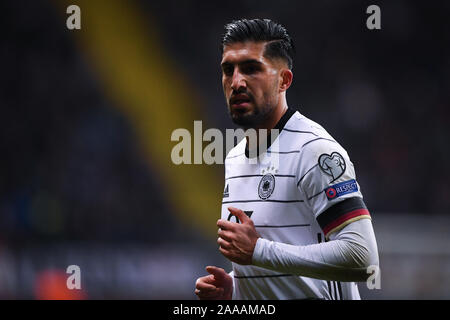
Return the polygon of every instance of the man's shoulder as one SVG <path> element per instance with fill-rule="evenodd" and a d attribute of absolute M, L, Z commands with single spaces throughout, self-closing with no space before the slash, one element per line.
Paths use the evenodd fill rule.
<path fill-rule="evenodd" d="M 323 126 L 316 122 L 303 115 L 297 110 L 286 124 L 283 130 L 283 143 L 291 144 L 293 148 L 300 150 L 309 145 L 313 146 L 315 143 L 312 142 L 323 140 L 322 142 L 336 142 L 336 140 L 327 132 Z"/>
<path fill-rule="evenodd" d="M 314 167 L 319 163 L 319 159 L 335 159 L 339 158 L 343 161 L 349 162 L 349 156 L 346 151 L 337 140 L 326 131 L 323 126 L 305 116 L 298 112 L 296 112 L 285 126 L 284 131 L 282 144 L 284 143 L 283 149 L 290 150 L 298 152 L 298 156 L 297 160 L 301 170 L 305 170 L 307 171 Z"/>

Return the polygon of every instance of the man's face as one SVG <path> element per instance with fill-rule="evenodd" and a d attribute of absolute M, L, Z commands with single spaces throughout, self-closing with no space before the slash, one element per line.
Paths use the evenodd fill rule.
<path fill-rule="evenodd" d="M 223 53 L 221 65 L 222 69 L 222 80 L 223 88 L 228 107 L 229 112 L 234 123 L 245 128 L 255 128 L 270 116 L 270 114 L 277 105 L 279 96 L 280 71 L 282 62 L 277 59 L 270 59 L 263 56 L 265 46 L 265 42 L 245 42 L 241 43 L 234 43 L 226 46 Z"/>

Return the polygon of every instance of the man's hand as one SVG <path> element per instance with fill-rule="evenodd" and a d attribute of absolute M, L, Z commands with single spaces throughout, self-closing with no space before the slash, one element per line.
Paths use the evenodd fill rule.
<path fill-rule="evenodd" d="M 204 276 L 197 279 L 196 284 L 195 294 L 202 300 L 232 300 L 233 280 L 230 275 L 226 273 L 224 269 L 211 266 L 207 266 L 206 271 L 211 275 Z"/>
<path fill-rule="evenodd" d="M 220 228 L 218 232 L 219 237 L 217 241 L 220 246 L 219 250 L 225 257 L 234 262 L 243 265 L 248 265 L 252 263 L 253 252 L 259 237 L 260 237 L 255 228 L 252 220 L 240 209 L 229 207 L 228 209 L 230 213 L 236 216 L 241 223 L 236 223 L 221 219 L 217 221 L 217 226 Z"/>

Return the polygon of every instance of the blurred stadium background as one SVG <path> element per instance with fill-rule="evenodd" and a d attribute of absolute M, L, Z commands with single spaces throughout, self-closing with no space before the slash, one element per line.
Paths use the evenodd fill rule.
<path fill-rule="evenodd" d="M 285 1 L 247 0 L 238 2 L 122 0 L 61 1 L 55 0 L 1 1 L 0 92 L 0 299 L 74 298 L 79 299 L 195 299 L 193 288 L 195 279 L 204 273 L 204 267 L 213 263 L 229 270 L 230 264 L 217 252 L 215 223 L 219 216 L 223 184 L 223 165 L 172 165 L 169 152 L 176 143 L 170 141 L 171 132 L 178 127 L 193 130 L 193 120 L 203 120 L 203 128 L 232 128 L 221 89 L 219 44 L 224 24 L 235 18 L 268 17 L 285 25 L 295 40 L 298 52 L 294 68 L 294 83 L 288 93 L 288 104 L 323 125 L 348 151 L 357 169 L 358 179 L 372 214 L 381 258 L 381 290 L 369 290 L 360 283 L 361 296 L 368 299 L 450 299 L 450 175 L 448 171 L 450 110 L 450 3 L 445 1 L 375 1 Z M 65 287 L 66 267 L 72 264 L 81 266 L 82 291 L 69 291 Z M 81 6 L 81 31 L 69 31 L 66 27 L 66 7 L 72 3 Z M 369 31 L 365 26 L 368 4 L 381 6 L 382 31 Z"/>

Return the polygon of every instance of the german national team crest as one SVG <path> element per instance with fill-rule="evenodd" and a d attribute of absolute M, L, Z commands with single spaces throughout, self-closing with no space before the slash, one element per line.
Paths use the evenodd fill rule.
<path fill-rule="evenodd" d="M 274 190 L 275 186 L 275 176 L 270 173 L 266 173 L 262 178 L 259 184 L 258 191 L 259 197 L 264 200 L 268 199 L 270 197 Z"/>
<path fill-rule="evenodd" d="M 341 176 L 342 176 L 346 169 L 346 164 L 344 159 L 338 152 L 334 152 L 330 155 L 326 154 L 322 154 L 319 158 L 318 162 L 320 167 L 322 171 L 331 176 L 333 179 L 332 181 L 336 180 Z"/>

